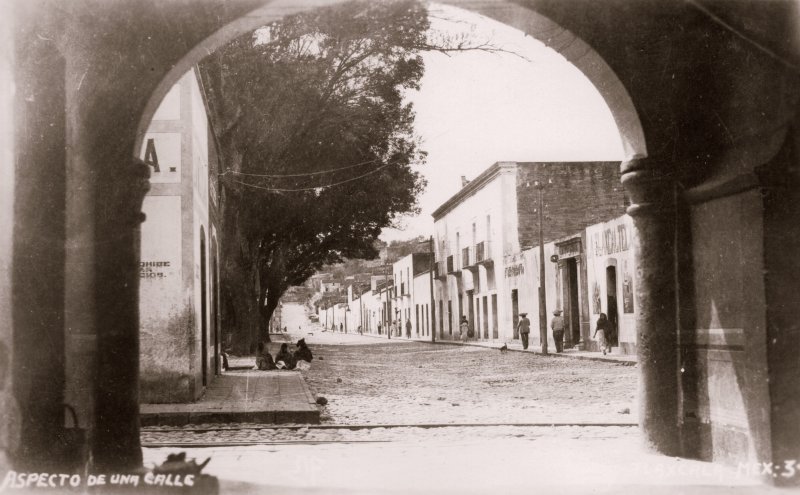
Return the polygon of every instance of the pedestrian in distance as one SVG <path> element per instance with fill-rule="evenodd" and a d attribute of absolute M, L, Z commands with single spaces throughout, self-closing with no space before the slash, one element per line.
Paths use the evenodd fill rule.
<path fill-rule="evenodd" d="M 605 313 L 601 313 L 598 319 L 593 337 L 597 339 L 601 350 L 604 356 L 611 351 L 610 342 L 610 336 L 613 329 L 613 325 Z"/>
<path fill-rule="evenodd" d="M 556 309 L 553 313 L 553 317 L 551 321 L 551 327 L 553 336 L 555 343 L 557 353 L 561 353 L 563 350 L 564 322 L 563 318 L 561 315 L 562 311 L 560 309 Z"/>
<path fill-rule="evenodd" d="M 462 342 L 466 342 L 468 338 L 469 329 L 469 325 L 466 316 L 461 315 L 461 321 L 459 325 L 460 339 Z"/>
<path fill-rule="evenodd" d="M 518 323 L 518 332 L 522 341 L 523 349 L 527 351 L 529 341 L 530 325 L 530 321 L 527 317 L 527 313 L 520 313 L 520 319 Z"/>
<path fill-rule="evenodd" d="M 405 325 L 406 329 L 406 334 L 407 338 L 411 339 L 411 332 L 412 326 L 410 320 L 411 319 L 407 320 Z"/>

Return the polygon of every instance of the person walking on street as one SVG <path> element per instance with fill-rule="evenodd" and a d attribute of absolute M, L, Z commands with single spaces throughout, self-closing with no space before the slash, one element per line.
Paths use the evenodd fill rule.
<path fill-rule="evenodd" d="M 466 342 L 468 337 L 469 328 L 469 324 L 466 317 L 462 315 L 460 325 L 459 324 L 460 339 L 462 342 Z"/>
<path fill-rule="evenodd" d="M 530 321 L 527 317 L 527 313 L 520 313 L 521 320 L 520 318 L 518 325 L 518 332 L 522 341 L 523 350 L 527 350 L 529 341 L 528 341 L 530 330 Z"/>
<path fill-rule="evenodd" d="M 407 318 L 405 326 L 406 328 L 406 335 L 409 340 L 411 337 L 411 330 L 412 326 L 409 318 L 408 320 Z"/>
<path fill-rule="evenodd" d="M 561 310 L 557 309 L 553 313 L 553 317 L 551 321 L 551 327 L 556 348 L 556 353 L 561 353 L 563 349 L 564 321 L 561 315 Z"/>
<path fill-rule="evenodd" d="M 613 325 L 607 317 L 605 313 L 601 313 L 599 316 L 593 338 L 597 338 L 599 334 L 598 343 L 603 354 L 604 355 L 611 350 L 609 341 L 611 332 L 613 329 Z"/>

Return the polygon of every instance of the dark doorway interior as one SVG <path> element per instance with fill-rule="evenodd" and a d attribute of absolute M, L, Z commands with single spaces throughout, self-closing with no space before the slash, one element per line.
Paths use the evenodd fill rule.
<path fill-rule="evenodd" d="M 518 290 L 514 288 L 511 292 L 512 312 L 513 335 L 513 339 L 518 339 L 519 337 L 518 329 L 519 317 L 518 291 Z"/>
<path fill-rule="evenodd" d="M 492 294 L 491 298 L 492 320 L 492 339 L 499 339 L 498 319 L 497 306 L 497 294 Z"/>
<path fill-rule="evenodd" d="M 489 338 L 488 311 L 488 297 L 484 295 L 483 300 L 483 336 L 486 340 Z"/>
<path fill-rule="evenodd" d="M 452 336 L 453 325 L 452 316 L 452 300 L 448 300 L 447 305 L 447 309 L 448 329 L 448 333 Z"/>
<path fill-rule="evenodd" d="M 469 329 L 474 333 L 476 328 L 475 325 L 475 318 L 476 320 L 475 310 L 474 291 L 470 290 L 467 291 L 468 301 L 468 309 Z"/>
<path fill-rule="evenodd" d="M 205 386 L 208 384 L 208 365 L 207 361 L 208 359 L 207 312 L 207 290 L 206 286 L 207 278 L 206 255 L 205 232 L 201 226 L 200 235 L 200 264 L 201 304 L 201 349 L 202 385 Z"/>
<path fill-rule="evenodd" d="M 618 346 L 618 315 L 617 300 L 616 296 L 617 292 L 617 275 L 615 266 L 610 266 L 606 268 L 607 281 L 607 314 L 609 321 L 613 324 L 613 329 L 610 338 L 610 344 L 614 347 Z"/>
<path fill-rule="evenodd" d="M 218 268 L 216 242 L 212 242 L 211 285 L 211 328 L 212 340 L 214 352 L 212 362 L 213 360 L 214 375 L 217 376 L 221 373 L 221 364 L 219 359 L 220 353 L 219 317 L 218 304 L 218 282 L 217 278 Z"/>
<path fill-rule="evenodd" d="M 565 311 L 567 318 L 567 334 L 566 339 L 570 346 L 576 345 L 581 341 L 580 328 L 580 315 L 577 261 L 573 258 L 568 258 L 565 265 L 566 275 L 566 286 Z"/>
<path fill-rule="evenodd" d="M 439 300 L 438 314 L 439 318 L 439 331 L 440 335 L 439 338 L 442 339 L 444 338 L 444 324 L 443 305 L 443 301 Z"/>

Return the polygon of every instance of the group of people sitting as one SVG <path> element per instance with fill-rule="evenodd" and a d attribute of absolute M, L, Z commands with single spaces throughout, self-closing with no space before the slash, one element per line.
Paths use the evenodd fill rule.
<path fill-rule="evenodd" d="M 256 365 L 259 370 L 273 370 L 286 369 L 290 370 L 297 369 L 308 369 L 313 358 L 312 352 L 303 338 L 296 343 L 297 348 L 294 353 L 290 352 L 287 343 L 282 343 L 279 351 L 274 358 L 270 355 L 264 343 L 258 343 L 258 352 L 256 358 Z"/>

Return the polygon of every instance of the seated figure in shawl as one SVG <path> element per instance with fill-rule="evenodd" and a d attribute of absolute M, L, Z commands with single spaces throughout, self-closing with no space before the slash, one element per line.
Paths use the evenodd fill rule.
<path fill-rule="evenodd" d="M 295 369 L 296 361 L 292 354 L 289 352 L 287 343 L 282 343 L 280 349 L 278 353 L 275 357 L 275 362 L 279 370 L 280 369 L 290 369 L 288 370 Z"/>
<path fill-rule="evenodd" d="M 312 361 L 313 357 L 310 349 L 307 345 L 304 339 L 300 339 L 297 343 L 297 349 L 294 353 L 294 358 L 298 361 L 302 360 L 306 361 L 310 363 Z"/>
<path fill-rule="evenodd" d="M 268 353 L 266 348 L 263 343 L 258 343 L 258 351 L 256 357 L 256 365 L 259 370 L 273 370 L 277 369 L 271 355 Z"/>

